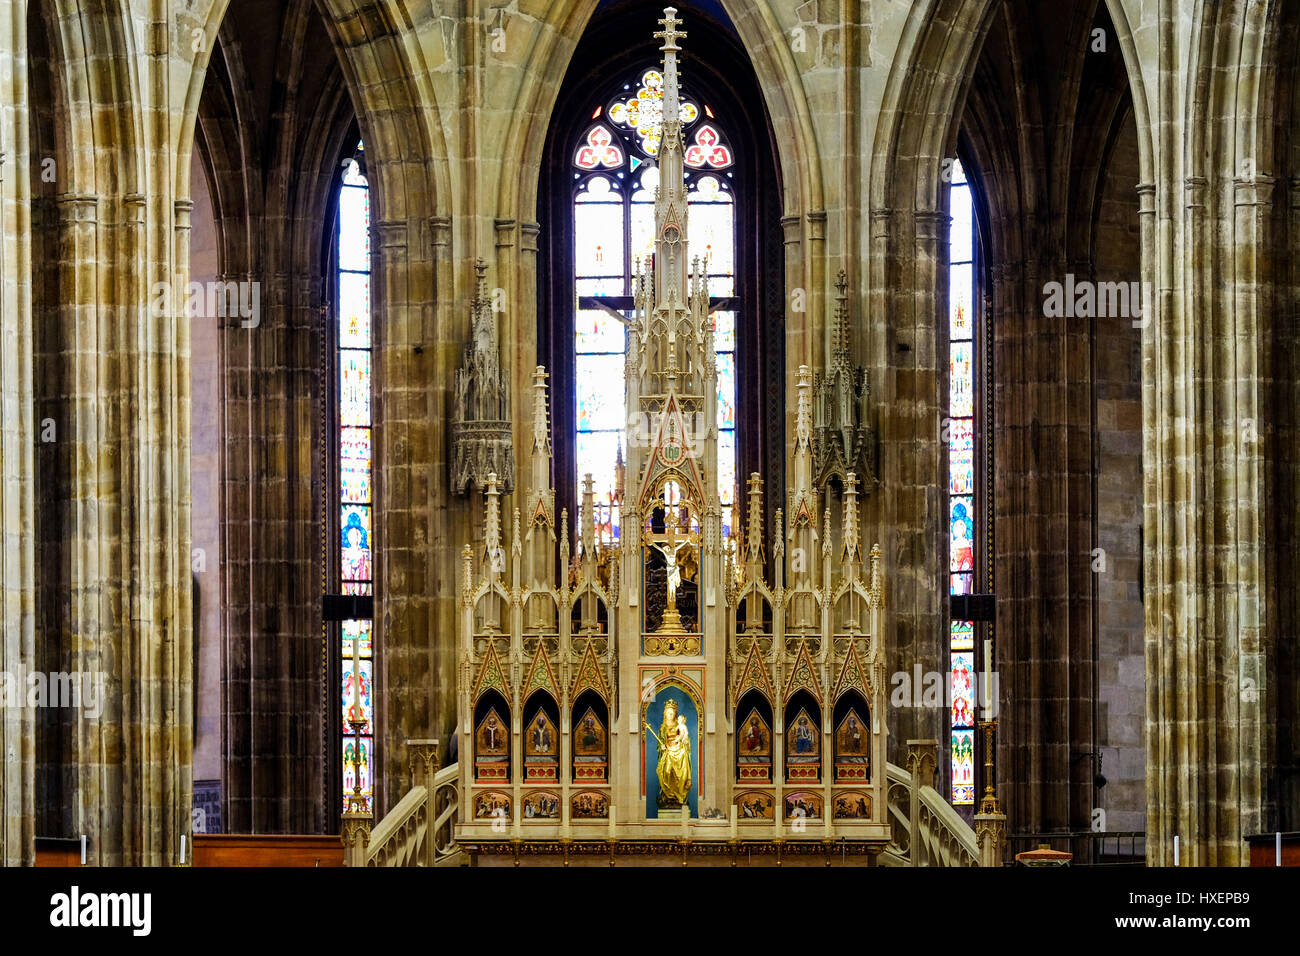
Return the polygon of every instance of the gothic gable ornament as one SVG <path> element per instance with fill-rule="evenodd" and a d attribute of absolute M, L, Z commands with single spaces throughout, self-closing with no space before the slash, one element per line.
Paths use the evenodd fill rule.
<path fill-rule="evenodd" d="M 512 696 L 505 678 L 494 646 L 490 641 L 471 695 L 471 700 L 477 701 L 486 690 L 491 689 L 498 691 L 507 701 L 511 700 Z"/>
<path fill-rule="evenodd" d="M 521 699 L 527 700 L 535 690 L 543 690 L 547 692 L 558 701 L 560 697 L 559 686 L 546 654 L 544 641 L 538 641 L 538 647 L 529 671 L 524 681 Z"/>
<path fill-rule="evenodd" d="M 603 700 L 610 700 L 609 688 L 602 669 L 596 655 L 593 642 L 589 640 L 571 687 L 569 698 L 576 701 L 579 695 L 586 690 L 594 690 Z"/>
<path fill-rule="evenodd" d="M 810 655 L 807 641 L 801 641 L 797 655 L 785 688 L 784 698 L 788 701 L 795 692 L 801 689 L 806 689 L 819 702 L 823 699 L 817 673 L 817 668 Z"/>
<path fill-rule="evenodd" d="M 769 676 L 758 650 L 758 643 L 752 645 L 734 692 L 734 699 L 737 701 L 751 689 L 757 689 L 767 697 L 769 701 L 775 701 L 775 693 L 770 681 Z"/>
<path fill-rule="evenodd" d="M 462 366 L 456 373 L 452 433 L 453 437 L 452 490 L 463 495 L 472 487 L 485 490 L 488 475 L 495 472 L 501 492 L 506 493 L 513 491 L 515 470 L 510 413 L 508 378 L 501 365 L 496 317 L 486 290 L 486 263 L 480 258 L 477 263 L 477 287 L 471 310 L 471 337 L 465 349 Z"/>

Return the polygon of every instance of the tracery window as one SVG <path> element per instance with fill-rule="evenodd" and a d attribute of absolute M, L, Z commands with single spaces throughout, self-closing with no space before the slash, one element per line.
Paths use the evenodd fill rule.
<path fill-rule="evenodd" d="M 373 595 L 373 519 L 371 374 L 372 370 L 370 204 L 369 184 L 357 157 L 347 162 L 339 189 L 336 244 L 337 268 L 337 464 L 337 524 L 338 590 L 342 595 Z M 340 631 L 341 714 L 336 725 L 341 735 L 343 804 L 354 791 L 358 763 L 360 767 L 360 791 L 368 807 L 373 808 L 374 731 L 372 620 L 343 620 Z M 359 735 L 350 721 L 358 718 L 362 721 Z"/>
<path fill-rule="evenodd" d="M 977 329 L 975 257 L 976 237 L 972 191 L 960 161 L 953 164 L 949 199 L 951 220 L 949 272 L 950 298 L 949 361 L 950 396 L 948 402 L 950 593 L 956 595 L 975 594 L 977 547 L 981 530 L 978 526 L 977 489 L 977 397 L 982 391 L 978 366 Z M 958 807 L 975 803 L 975 623 L 955 620 L 950 623 L 951 712 L 951 802 Z"/>
<path fill-rule="evenodd" d="M 625 405 L 624 359 L 627 337 L 623 321 L 590 299 L 607 298 L 615 312 L 631 316 L 632 281 L 638 261 L 646 262 L 653 253 L 654 204 L 659 172 L 656 164 L 662 129 L 662 74 L 650 68 L 628 82 L 612 101 L 593 106 L 590 120 L 572 151 L 575 288 L 579 303 L 575 318 L 576 451 L 578 499 L 581 503 L 584 475 L 592 474 L 597 535 L 607 541 L 620 535 L 616 468 L 630 424 Z M 719 493 L 723 509 L 724 534 L 730 534 L 736 497 L 736 240 L 737 206 L 733 183 L 735 155 L 710 105 L 699 103 L 684 89 L 682 112 L 689 211 L 688 228 L 689 254 L 707 263 L 710 298 L 723 300 L 712 314 L 718 358 Z"/>

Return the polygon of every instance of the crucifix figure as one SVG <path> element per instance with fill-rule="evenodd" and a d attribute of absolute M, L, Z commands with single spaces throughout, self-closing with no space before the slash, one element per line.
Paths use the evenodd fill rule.
<path fill-rule="evenodd" d="M 677 561 L 677 555 L 687 542 L 682 539 L 670 548 L 667 542 L 654 545 L 664 554 L 667 579 L 667 597 L 668 607 L 676 608 L 676 593 L 681 583 L 681 574 L 680 567 Z"/>
<path fill-rule="evenodd" d="M 663 555 L 666 581 L 666 600 L 662 621 L 658 630 L 665 633 L 678 632 L 682 626 L 677 604 L 677 593 L 682 583 L 682 565 L 679 557 L 682 551 L 690 542 L 690 535 L 678 535 L 678 521 L 674 509 L 670 506 L 666 508 L 664 534 L 656 541 L 650 544 Z"/>

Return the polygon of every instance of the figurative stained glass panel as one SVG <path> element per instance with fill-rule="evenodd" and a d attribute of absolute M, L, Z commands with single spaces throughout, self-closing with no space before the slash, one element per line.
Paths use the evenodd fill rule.
<path fill-rule="evenodd" d="M 971 652 L 951 653 L 951 695 L 952 727 L 957 728 L 974 728 L 974 661 Z"/>
<path fill-rule="evenodd" d="M 361 794 L 367 810 L 372 810 L 373 748 L 372 738 L 362 736 L 359 741 Z M 356 776 L 354 772 L 354 756 L 358 750 L 356 737 L 344 737 L 343 756 L 344 763 L 343 786 L 345 796 L 344 805 L 346 809 L 346 798 L 353 793 Z"/>
<path fill-rule="evenodd" d="M 345 728 L 352 729 L 350 721 L 359 717 L 366 722 L 361 729 L 362 736 L 373 735 L 373 723 L 372 676 L 373 660 L 359 659 L 355 662 L 355 676 L 360 679 L 354 681 L 354 662 L 346 658 L 343 663 L 341 700 L 342 704 L 342 716 Z"/>
<path fill-rule="evenodd" d="M 734 504 L 736 499 L 736 466 L 735 431 L 720 433 L 718 446 L 719 468 L 719 496 L 724 505 Z"/>
<path fill-rule="evenodd" d="M 371 249 L 368 229 L 352 229 L 346 232 L 340 230 L 339 239 L 339 266 L 341 270 L 364 273 L 369 270 Z M 341 221 L 352 223 L 369 223 L 369 191 L 364 188 L 345 188 L 340 190 L 339 205 L 339 215 Z"/>
<path fill-rule="evenodd" d="M 719 353 L 736 350 L 736 320 L 735 313 L 730 311 L 718 311 L 711 314 L 713 320 L 715 348 Z M 734 380 L 733 389 L 729 394 L 734 395 Z M 715 293 L 711 287 L 710 292 Z"/>
<path fill-rule="evenodd" d="M 951 384 L 950 413 L 953 417 L 968 417 L 973 415 L 973 348 L 971 342 L 954 342 L 950 344 L 951 353 L 950 364 L 950 380 Z"/>
<path fill-rule="evenodd" d="M 974 226 L 971 196 L 968 188 L 954 188 L 950 196 L 950 214 L 952 218 L 950 237 L 950 262 L 955 263 L 968 263 L 973 260 Z"/>
<path fill-rule="evenodd" d="M 342 657 L 345 667 L 350 667 L 350 662 L 353 655 L 353 641 L 359 639 L 360 643 L 357 653 L 361 657 L 370 657 L 372 653 L 372 643 L 371 639 L 372 621 L 344 621 L 342 628 Z"/>
<path fill-rule="evenodd" d="M 576 381 L 578 412 L 578 428 L 582 431 L 619 430 L 625 425 L 624 356 L 620 354 L 578 354 L 576 366 Z"/>
<path fill-rule="evenodd" d="M 711 191 L 707 193 L 701 190 L 694 193 L 689 197 L 689 241 L 688 255 L 691 261 L 697 258 L 707 264 L 707 272 L 711 274 L 728 275 L 734 272 L 734 207 L 728 194 Z M 716 182 L 712 177 L 704 177 L 708 181 Z"/>
<path fill-rule="evenodd" d="M 342 509 L 341 532 L 342 560 L 342 577 L 344 581 L 369 581 L 371 577 L 371 510 L 369 506 L 344 505 Z"/>
<path fill-rule="evenodd" d="M 952 572 L 973 571 L 974 553 L 973 549 L 974 545 L 973 499 L 965 496 L 950 496 L 951 546 L 950 563 Z"/>
<path fill-rule="evenodd" d="M 369 351 L 353 350 L 339 350 L 340 403 L 340 424 L 344 427 L 368 427 L 371 422 L 371 355 Z"/>
<path fill-rule="evenodd" d="M 370 296 L 370 279 L 368 275 L 359 273 L 340 273 L 339 330 L 339 347 L 346 349 L 368 349 L 371 341 Z"/>
<path fill-rule="evenodd" d="M 955 451 L 970 450 L 974 449 L 974 424 L 971 419 L 954 419 L 949 421 L 949 433 L 950 449 Z"/>
<path fill-rule="evenodd" d="M 970 340 L 973 334 L 972 315 L 972 297 L 973 293 L 972 274 L 973 266 L 967 263 L 952 266 L 950 270 L 950 338 L 954 341 Z"/>
<path fill-rule="evenodd" d="M 951 632 L 950 637 L 952 650 L 972 650 L 974 646 L 974 638 L 973 623 L 969 621 L 953 621 L 951 625 Z"/>
<path fill-rule="evenodd" d="M 974 800 L 974 730 L 954 729 L 952 733 L 952 787 L 954 804 L 972 804 Z"/>
<path fill-rule="evenodd" d="M 610 296 L 620 296 L 624 294 L 624 280 L 622 276 L 614 276 L 612 277 L 600 277 L 580 279 L 576 280 L 576 292 L 578 296 L 591 296 L 595 297 Z"/>
<path fill-rule="evenodd" d="M 622 376 L 622 361 L 625 348 L 625 327 L 620 321 L 608 312 L 593 309 L 579 311 L 575 317 L 576 344 L 578 353 L 616 353 L 620 363 L 618 375 Z M 624 393 L 620 385 L 620 397 Z"/>
<path fill-rule="evenodd" d="M 717 359 L 718 395 L 718 429 L 723 430 L 735 429 L 736 423 L 735 354 L 719 352 Z"/>
<path fill-rule="evenodd" d="M 585 192 L 579 194 L 575 202 L 575 274 L 580 277 L 605 276 L 622 276 L 625 271 L 623 247 L 624 231 L 622 198 L 611 186 L 609 180 L 604 177 L 595 177 L 589 181 Z"/>
<path fill-rule="evenodd" d="M 974 491 L 974 453 L 972 449 L 950 450 L 950 495 L 971 495 Z"/>
<path fill-rule="evenodd" d="M 597 501 L 608 501 L 614 490 L 614 470 L 617 454 L 624 440 L 623 432 L 580 432 L 577 436 L 578 502 L 581 503 L 584 477 L 588 473 L 592 474 L 594 493 Z"/>
<path fill-rule="evenodd" d="M 341 496 L 344 503 L 368 504 L 371 500 L 371 432 L 369 428 L 345 427 L 340 430 L 340 462 Z"/>

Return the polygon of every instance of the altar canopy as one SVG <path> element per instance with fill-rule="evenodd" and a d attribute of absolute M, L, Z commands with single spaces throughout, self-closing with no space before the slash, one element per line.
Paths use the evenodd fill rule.
<path fill-rule="evenodd" d="M 789 517 L 777 506 L 771 535 L 765 533 L 764 475 L 752 473 L 743 489 L 734 487 L 734 416 L 721 392 L 717 325 L 710 313 L 710 256 L 693 237 L 687 166 L 731 164 L 726 152 L 703 155 L 699 129 L 688 147 L 683 129 L 701 115 L 695 103 L 682 103 L 679 72 L 683 25 L 670 7 L 660 22 L 662 66 L 612 121 L 633 124 L 658 163 L 648 253 L 635 270 L 621 356 L 626 426 L 610 417 L 609 459 L 581 476 L 577 540 L 571 542 L 567 510 L 555 515 L 547 369 L 534 371 L 531 460 L 510 516 L 500 475 L 487 476 L 482 540 L 464 546 L 460 620 L 461 754 L 462 843 L 474 853 L 502 840 L 665 840 L 745 837 L 752 840 L 844 838 L 857 853 L 878 852 L 889 839 L 884 792 L 884 673 L 881 636 L 883 583 L 878 548 L 864 558 L 860 535 L 856 444 L 837 470 L 815 467 L 814 392 L 825 387 L 806 365 L 798 371 L 794 450 L 783 485 L 789 489 Z M 624 163 L 624 153 L 603 127 L 597 127 L 573 158 L 580 170 Z M 842 351 L 850 333 L 843 275 L 836 321 Z M 488 718 L 510 726 L 510 742 L 483 737 Z M 860 404 L 867 394 L 860 378 L 847 378 Z M 837 479 L 818 487 L 819 469 Z"/>

